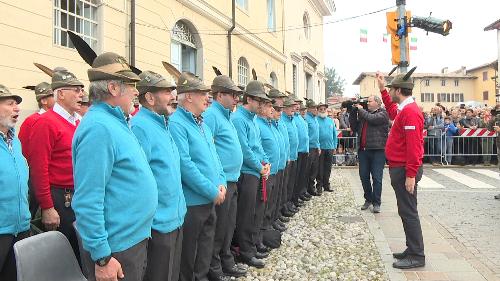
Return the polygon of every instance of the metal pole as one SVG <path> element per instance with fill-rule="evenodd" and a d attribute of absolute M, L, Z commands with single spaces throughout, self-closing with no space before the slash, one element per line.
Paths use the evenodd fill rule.
<path fill-rule="evenodd" d="M 232 26 L 229 28 L 227 37 L 228 43 L 228 74 L 231 79 L 233 75 L 232 46 L 232 33 L 235 28 L 236 23 L 235 14 L 235 1 L 237 0 L 232 0 Z"/>
<path fill-rule="evenodd" d="M 400 73 L 406 73 L 408 64 L 407 62 L 408 60 L 406 56 L 407 52 L 406 44 L 407 40 L 407 38 L 406 34 L 402 34 L 404 35 L 400 37 L 400 59 L 401 61 L 399 67 Z M 405 19 L 405 15 L 406 13 L 405 8 L 406 0 L 396 0 L 397 9 L 398 21 L 399 25 L 401 26 L 406 25 Z"/>
<path fill-rule="evenodd" d="M 496 101 L 497 103 L 500 102 L 500 76 L 499 78 L 500 72 L 500 29 L 497 29 L 497 46 L 498 50 L 497 67 L 495 83 L 496 93 Z"/>

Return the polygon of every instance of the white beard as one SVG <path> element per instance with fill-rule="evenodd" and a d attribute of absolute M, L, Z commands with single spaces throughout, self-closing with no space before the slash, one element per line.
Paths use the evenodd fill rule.
<path fill-rule="evenodd" d="M 318 113 L 318 116 L 322 118 L 325 118 L 329 115 L 326 113 Z"/>

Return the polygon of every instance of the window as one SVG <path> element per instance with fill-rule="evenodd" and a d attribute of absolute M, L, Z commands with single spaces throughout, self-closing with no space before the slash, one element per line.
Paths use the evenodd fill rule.
<path fill-rule="evenodd" d="M 459 85 L 459 81 L 460 80 L 456 79 L 454 81 L 455 86 L 458 87 Z"/>
<path fill-rule="evenodd" d="M 486 71 L 482 72 L 483 80 L 483 81 L 487 81 L 488 79 L 488 73 L 489 72 Z"/>
<path fill-rule="evenodd" d="M 249 70 L 249 66 L 247 61 L 244 57 L 240 57 L 238 61 L 238 84 L 243 87 L 247 85 L 248 83 Z"/>
<path fill-rule="evenodd" d="M 303 25 L 305 37 L 306 39 L 310 39 L 310 24 L 309 17 L 306 11 L 303 16 Z"/>
<path fill-rule="evenodd" d="M 451 102 L 451 94 L 450 93 L 446 93 L 446 102 Z"/>
<path fill-rule="evenodd" d="M 460 93 L 460 102 L 464 102 L 464 94 L 462 93 Z"/>
<path fill-rule="evenodd" d="M 483 100 L 486 101 L 489 99 L 488 96 L 488 91 L 483 91 Z"/>
<path fill-rule="evenodd" d="M 430 80 L 429 79 L 425 79 L 425 86 L 429 86 L 430 84 Z"/>
<path fill-rule="evenodd" d="M 196 72 L 202 67 L 197 67 L 199 59 L 200 53 L 199 55 L 197 44 L 198 44 L 197 39 L 192 31 L 192 29 L 187 23 L 182 21 L 178 21 L 172 30 L 171 53 L 171 62 L 178 70 L 190 72 L 194 74 L 200 74 Z"/>
<path fill-rule="evenodd" d="M 91 47 L 95 49 L 97 45 L 97 10 L 98 0 L 54 0 L 54 24 L 53 43 L 56 45 L 72 48 L 74 48 L 73 45 L 67 35 L 67 30 L 70 30 L 81 36 Z"/>
<path fill-rule="evenodd" d="M 312 75 L 308 73 L 305 74 L 306 88 L 306 97 L 312 99 L 313 99 L 314 91 L 313 86 Z"/>
<path fill-rule="evenodd" d="M 275 4 L 274 0 L 267 0 L 267 22 L 268 30 L 274 32 L 276 29 L 275 9 Z"/>
<path fill-rule="evenodd" d="M 461 101 L 460 94 L 458 93 L 453 93 L 452 96 L 452 100 L 450 101 L 455 102 L 459 102 Z"/>
<path fill-rule="evenodd" d="M 434 102 L 434 93 L 422 93 L 421 96 L 421 102 Z"/>
<path fill-rule="evenodd" d="M 447 102 L 447 94 L 445 93 L 438 93 L 437 96 L 437 102 Z"/>
<path fill-rule="evenodd" d="M 237 7 L 238 6 L 246 10 L 248 10 L 248 0 L 236 0 Z"/>
<path fill-rule="evenodd" d="M 270 80 L 271 84 L 274 88 L 278 88 L 278 80 L 276 75 L 275 72 L 271 72 L 270 76 Z"/>
<path fill-rule="evenodd" d="M 446 81 L 447 80 L 443 79 L 441 81 L 441 86 L 446 86 Z"/>
<path fill-rule="evenodd" d="M 298 83 L 297 78 L 297 65 L 293 64 L 292 74 L 293 88 L 293 92 L 296 96 L 297 94 Z"/>

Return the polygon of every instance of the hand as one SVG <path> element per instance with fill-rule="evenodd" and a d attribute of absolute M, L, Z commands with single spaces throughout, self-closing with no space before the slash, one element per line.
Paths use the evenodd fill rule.
<path fill-rule="evenodd" d="M 493 128 L 497 133 L 500 132 L 500 126 L 493 126 Z"/>
<path fill-rule="evenodd" d="M 414 192 L 415 184 L 415 178 L 410 177 L 406 177 L 405 186 L 407 191 L 411 194 L 415 193 Z"/>
<path fill-rule="evenodd" d="M 51 230 L 55 230 L 59 227 L 60 223 L 60 218 L 58 212 L 52 207 L 53 208 L 46 209 L 42 209 L 42 222 L 46 230 L 51 231 Z"/>
<path fill-rule="evenodd" d="M 218 195 L 215 199 L 214 201 L 216 205 L 219 205 L 223 203 L 225 199 L 226 191 L 226 187 L 223 185 L 219 185 L 218 190 L 219 188 L 219 192 Z"/>
<path fill-rule="evenodd" d="M 346 128 L 345 130 L 349 132 L 351 131 L 351 128 Z"/>
<path fill-rule="evenodd" d="M 472 126 L 469 128 L 473 129 L 477 129 L 477 126 Z"/>
<path fill-rule="evenodd" d="M 434 129 L 434 126 L 429 126 L 428 129 L 430 130 Z"/>
<path fill-rule="evenodd" d="M 376 76 L 378 86 L 380 91 L 383 92 L 381 91 L 385 90 L 385 80 L 383 76 L 380 72 L 377 71 Z"/>
<path fill-rule="evenodd" d="M 111 258 L 107 265 L 103 267 L 99 266 L 100 265 L 95 265 L 95 273 L 96 281 L 118 281 L 118 279 L 122 279 L 125 277 L 123 273 L 123 271 L 121 265 L 115 258 L 111 257 Z"/>
<path fill-rule="evenodd" d="M 318 149 L 319 156 L 320 154 L 321 156 L 321 151 L 322 153 L 321 149 Z"/>

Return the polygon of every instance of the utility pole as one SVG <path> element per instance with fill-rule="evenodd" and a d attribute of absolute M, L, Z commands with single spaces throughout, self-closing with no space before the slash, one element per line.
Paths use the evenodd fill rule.
<path fill-rule="evenodd" d="M 405 11 L 406 0 L 396 0 L 397 10 L 398 26 L 403 27 L 404 27 L 404 31 L 400 37 L 400 60 L 399 69 L 400 73 L 405 73 L 407 72 L 407 68 L 409 65 L 407 55 L 407 34 L 406 29 L 407 31 L 406 9 Z"/>

